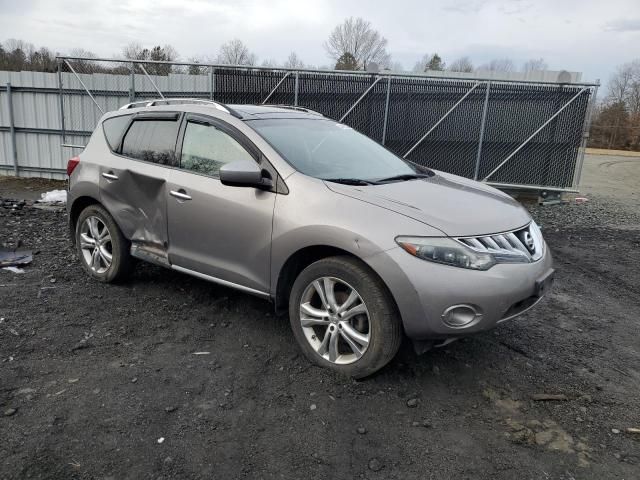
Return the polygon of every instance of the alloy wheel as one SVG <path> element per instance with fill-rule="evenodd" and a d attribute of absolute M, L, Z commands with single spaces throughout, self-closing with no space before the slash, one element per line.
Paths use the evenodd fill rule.
<path fill-rule="evenodd" d="M 349 364 L 358 360 L 365 352 L 370 342 L 371 328 L 368 310 L 362 298 L 354 288 L 344 281 L 334 277 L 322 277 L 313 281 L 305 288 L 300 303 L 300 320 L 303 332 L 307 340 L 317 354 L 334 364 Z"/>
<path fill-rule="evenodd" d="M 95 273 L 101 274 L 107 271 L 112 265 L 112 257 L 113 249 L 111 235 L 107 227 L 103 221 L 96 216 L 90 216 L 81 224 L 79 241 L 83 258 L 88 267 Z"/>

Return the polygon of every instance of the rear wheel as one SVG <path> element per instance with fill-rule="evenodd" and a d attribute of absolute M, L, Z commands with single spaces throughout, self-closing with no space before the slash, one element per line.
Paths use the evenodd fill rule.
<path fill-rule="evenodd" d="M 132 266 L 132 259 L 129 252 L 130 244 L 122 234 L 114 220 L 104 208 L 98 205 L 90 205 L 80 213 L 76 226 L 76 247 L 83 267 L 91 277 L 103 282 L 112 282 L 122 279 L 130 273 Z"/>
<path fill-rule="evenodd" d="M 382 282 L 366 265 L 350 257 L 331 257 L 313 263 L 300 273 L 293 286 L 289 304 L 290 321 L 295 336 L 307 358 L 319 365 L 356 378 L 364 377 L 373 373 L 388 363 L 396 353 L 400 345 L 402 337 L 401 323 L 393 300 Z"/>

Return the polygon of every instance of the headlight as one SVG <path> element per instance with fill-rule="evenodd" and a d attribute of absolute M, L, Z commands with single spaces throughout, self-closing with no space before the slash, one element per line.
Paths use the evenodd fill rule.
<path fill-rule="evenodd" d="M 395 239 L 398 244 L 406 251 L 412 255 L 425 260 L 437 263 L 469 269 L 482 270 L 487 270 L 497 263 L 492 254 L 486 253 L 476 252 L 451 239 L 442 237 L 410 237 L 400 236 Z"/>

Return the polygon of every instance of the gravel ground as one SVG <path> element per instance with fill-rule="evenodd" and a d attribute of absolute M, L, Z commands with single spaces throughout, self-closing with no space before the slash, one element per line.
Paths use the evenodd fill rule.
<path fill-rule="evenodd" d="M 197 479 L 273 478 L 464 479 L 640 479 L 640 435 L 626 430 L 640 425 L 640 220 L 638 213 L 601 196 L 584 203 L 531 208 L 554 254 L 558 275 L 553 292 L 533 311 L 488 333 L 468 338 L 416 358 L 407 345 L 389 366 L 365 381 L 351 381 L 310 365 L 299 353 L 285 318 L 276 318 L 268 302 L 151 265 L 139 265 L 132 279 L 121 285 L 104 285 L 87 279 L 66 238 L 64 211 L 12 207 L 13 201 L 0 206 L 0 242 L 13 246 L 20 240 L 37 254 L 23 275 L 0 270 L 0 478 Z M 0 197 L 15 191 L 0 182 Z M 539 395 L 558 395 L 555 400 L 540 400 Z"/>
<path fill-rule="evenodd" d="M 581 180 L 581 192 L 589 196 L 595 195 L 612 198 L 625 204 L 629 208 L 640 211 L 640 152 L 620 152 L 624 155 L 597 155 L 589 154 L 585 155 L 583 172 Z"/>

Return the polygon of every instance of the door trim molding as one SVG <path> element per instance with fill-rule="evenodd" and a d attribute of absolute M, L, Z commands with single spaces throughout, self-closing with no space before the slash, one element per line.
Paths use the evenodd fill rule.
<path fill-rule="evenodd" d="M 185 268 L 174 264 L 170 267 L 177 271 L 196 277 L 215 283 L 242 291 L 264 298 L 270 298 L 270 293 L 265 292 L 241 285 L 215 277 Z"/>

